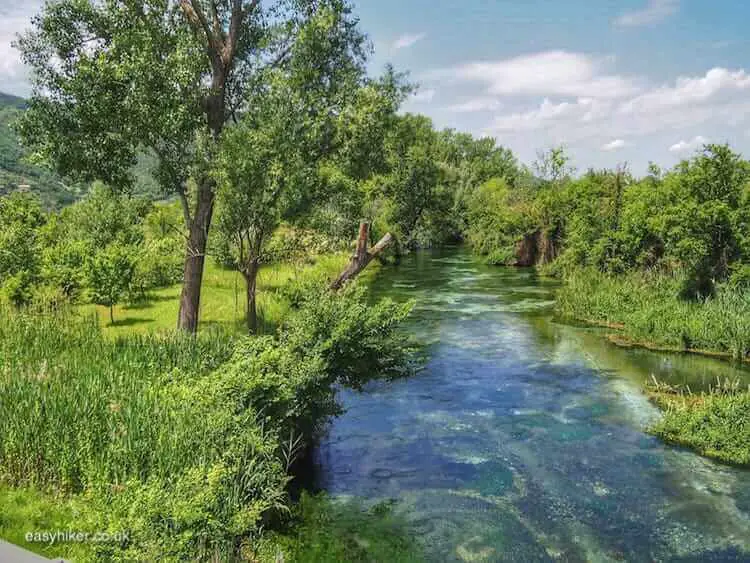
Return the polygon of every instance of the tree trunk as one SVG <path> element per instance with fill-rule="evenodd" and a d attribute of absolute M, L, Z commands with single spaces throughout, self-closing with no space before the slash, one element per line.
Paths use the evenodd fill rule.
<path fill-rule="evenodd" d="M 256 298 L 257 275 L 260 267 L 258 257 L 251 260 L 247 268 L 243 273 L 246 283 L 246 295 L 247 299 L 246 310 L 246 320 L 248 329 L 251 334 L 257 334 L 258 324 Z"/>
<path fill-rule="evenodd" d="M 350 264 L 330 286 L 332 290 L 338 290 L 348 281 L 356 277 L 377 256 L 394 243 L 395 239 L 389 232 L 369 251 L 367 249 L 370 225 L 366 222 L 361 222 L 359 230 L 359 234 L 356 253 L 352 258 Z"/>
<path fill-rule="evenodd" d="M 195 214 L 189 226 L 189 232 L 184 267 L 184 277 L 179 309 L 178 328 L 187 332 L 195 333 L 198 327 L 202 279 L 204 268 L 208 237 L 213 211 L 214 193 L 212 180 L 204 179 L 198 190 Z"/>
<path fill-rule="evenodd" d="M 202 2 L 195 0 L 180 0 L 179 4 L 182 11 L 195 32 L 205 39 L 205 46 L 211 65 L 212 74 L 210 91 L 203 101 L 206 123 L 214 143 L 218 143 L 226 120 L 226 80 L 231 72 L 244 21 L 253 15 L 260 3 L 255 0 L 245 9 L 241 0 L 232 0 L 230 12 L 224 12 L 230 17 L 226 31 L 221 24 L 222 17 L 216 14 L 217 2 L 212 3 L 215 19 L 215 25 L 211 26 L 201 9 Z M 184 269 L 184 279 L 178 321 L 178 328 L 193 333 L 197 332 L 199 313 L 201 288 L 209 230 L 213 213 L 214 193 L 214 181 L 205 175 L 199 183 L 195 212 L 189 226 L 189 232 Z M 185 213 L 187 219 L 190 213 Z"/>
<path fill-rule="evenodd" d="M 111 325 L 113 326 L 114 324 L 114 319 L 113 312 L 114 304 L 110 304 L 109 309 Z"/>

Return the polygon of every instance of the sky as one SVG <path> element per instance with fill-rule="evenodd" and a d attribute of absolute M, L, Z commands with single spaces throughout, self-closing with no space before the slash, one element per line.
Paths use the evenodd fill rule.
<path fill-rule="evenodd" d="M 563 144 L 579 170 L 628 164 L 635 173 L 644 173 L 650 160 L 666 168 L 690 156 L 706 142 L 728 143 L 750 158 L 750 40 L 745 30 L 750 17 L 750 1 L 734 0 L 353 0 L 362 28 L 375 46 L 369 72 L 377 76 L 389 62 L 420 86 L 417 92 L 406 104 L 403 110 L 427 114 L 439 128 L 449 127 L 479 136 L 491 136 L 514 151 L 521 161 L 531 164 L 540 150 Z M 0 90 L 20 95 L 29 94 L 26 74 L 10 44 L 16 32 L 28 27 L 30 17 L 39 10 L 42 0 L 0 0 Z"/>

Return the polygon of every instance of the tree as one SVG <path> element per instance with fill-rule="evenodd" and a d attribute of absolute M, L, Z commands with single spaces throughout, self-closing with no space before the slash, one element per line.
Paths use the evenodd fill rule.
<path fill-rule="evenodd" d="M 40 265 L 38 244 L 40 230 L 47 220 L 41 208 L 41 203 L 37 197 L 21 192 L 15 192 L 9 196 L 0 198 L 0 292 L 5 299 L 17 306 L 23 305 L 31 301 L 32 289 L 40 274 Z"/>
<path fill-rule="evenodd" d="M 116 242 L 95 253 L 88 263 L 88 280 L 92 295 L 93 302 L 99 305 L 108 306 L 111 324 L 114 324 L 114 307 L 124 296 L 128 290 L 135 271 L 136 264 L 134 256 L 135 248 Z"/>
<path fill-rule="evenodd" d="M 745 217 L 741 203 L 750 178 L 750 163 L 743 160 L 726 145 L 706 145 L 695 158 L 681 163 L 673 174 L 669 184 L 675 191 L 674 204 L 663 212 L 664 238 L 671 256 L 675 258 L 687 269 L 688 279 L 682 293 L 688 298 L 705 297 L 714 293 L 716 283 L 726 280 L 730 274 L 734 263 L 741 259 L 742 241 L 744 237 Z"/>
<path fill-rule="evenodd" d="M 233 242 L 237 252 L 236 266 L 246 280 L 247 322 L 250 332 L 257 331 L 256 282 L 265 244 L 283 219 L 294 221 L 307 213 L 317 198 L 320 185 L 319 167 L 322 161 L 335 151 L 337 117 L 350 102 L 364 79 L 363 38 L 340 5 L 332 5 L 317 12 L 303 27 L 289 50 L 288 63 L 267 71 L 262 82 L 263 86 L 248 93 L 246 110 L 237 124 L 224 132 L 215 171 L 219 187 L 219 223 L 222 234 Z"/>
<path fill-rule="evenodd" d="M 417 244 L 416 231 L 424 215 L 435 203 L 435 192 L 441 178 L 441 171 L 435 156 L 435 144 L 436 138 L 430 118 L 408 114 L 397 119 L 392 129 L 385 139 L 385 149 L 387 168 L 387 173 L 379 175 L 370 181 L 370 212 L 379 235 L 392 230 L 401 244 L 408 248 L 414 248 Z"/>
<path fill-rule="evenodd" d="M 226 132 L 218 161 L 216 174 L 219 182 L 219 232 L 233 244 L 236 251 L 235 265 L 244 277 L 246 284 L 246 321 L 250 332 L 257 331 L 256 282 L 263 255 L 264 245 L 285 215 L 297 206 L 306 182 L 312 175 L 295 143 L 294 135 L 287 135 L 287 131 L 301 130 L 291 117 L 290 109 L 279 96 L 277 105 L 269 99 L 262 113 L 257 111 Z"/>
<path fill-rule="evenodd" d="M 557 187 L 565 180 L 574 174 L 575 170 L 570 164 L 571 158 L 567 153 L 564 146 L 558 146 L 545 151 L 537 152 L 537 160 L 533 166 L 538 175 L 553 186 Z"/>
<path fill-rule="evenodd" d="M 306 218 L 307 224 L 339 240 L 349 240 L 357 228 L 362 217 L 371 214 L 366 208 L 368 196 L 367 187 L 374 179 L 388 172 L 389 166 L 386 141 L 392 134 L 399 119 L 397 112 L 401 104 L 412 88 L 403 74 L 396 73 L 389 65 L 381 78 L 369 80 L 359 88 L 354 89 L 351 101 L 343 106 L 337 116 L 336 122 L 334 151 L 326 157 L 319 168 L 320 184 L 313 208 Z"/>
<path fill-rule="evenodd" d="M 47 3 L 41 14 L 33 20 L 33 29 L 17 42 L 26 63 L 31 67 L 34 90 L 28 111 L 18 128 L 25 143 L 32 148 L 37 159 L 48 163 L 61 173 L 83 179 L 100 179 L 115 187 L 125 188 L 133 182 L 131 171 L 140 151 L 149 150 L 159 158 L 156 175 L 165 191 L 180 197 L 187 234 L 183 282 L 178 327 L 195 332 L 198 322 L 201 283 L 216 194 L 215 176 L 212 171 L 224 127 L 243 110 L 248 91 L 262 88 L 266 70 L 286 65 L 295 38 L 312 18 L 325 9 L 347 15 L 347 27 L 357 27 L 345 0 L 271 0 L 147 0 L 137 1 L 59 0 Z M 322 58 L 307 60 L 311 70 L 329 63 Z"/>

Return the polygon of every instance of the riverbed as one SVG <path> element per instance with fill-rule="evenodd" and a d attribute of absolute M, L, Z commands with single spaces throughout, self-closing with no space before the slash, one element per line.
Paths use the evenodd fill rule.
<path fill-rule="evenodd" d="M 417 301 L 409 327 L 428 348 L 429 359 L 422 372 L 407 380 L 369 385 L 363 393 L 341 392 L 346 414 L 333 422 L 317 453 L 318 484 L 335 496 L 355 496 L 374 503 L 394 499 L 396 511 L 405 517 L 433 561 L 750 561 L 750 471 L 720 465 L 683 449 L 666 446 L 644 430 L 660 414 L 644 397 L 642 386 L 650 377 L 699 389 L 720 378 L 740 378 L 750 383 L 748 372 L 721 361 L 700 357 L 618 348 L 603 339 L 601 331 L 555 323 L 552 314 L 556 284 L 530 270 L 489 267 L 463 249 L 425 251 L 406 257 L 399 266 L 381 269 L 374 284 L 375 296 Z"/>

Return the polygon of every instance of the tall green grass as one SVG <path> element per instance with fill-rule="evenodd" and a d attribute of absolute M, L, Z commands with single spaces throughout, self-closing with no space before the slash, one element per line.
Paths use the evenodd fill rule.
<path fill-rule="evenodd" d="M 84 507 L 70 529 L 85 531 L 129 532 L 128 541 L 93 545 L 77 560 L 232 560 L 253 547 L 264 528 L 282 523 L 291 510 L 287 490 L 294 460 L 328 419 L 342 411 L 335 398 L 338 383 L 357 388 L 374 378 L 409 375 L 410 346 L 396 330 L 411 308 L 386 301 L 370 305 L 363 287 L 350 287 L 334 295 L 319 274 L 308 272 L 278 288 L 276 298 L 288 308 L 275 334 L 243 338 L 217 329 L 203 330 L 196 338 L 173 332 L 112 337 L 104 334 L 95 316 L 71 310 L 45 312 L 0 310 L 0 487 L 34 491 Z"/>
<path fill-rule="evenodd" d="M 181 411 L 169 391 L 169 380 L 200 379 L 227 360 L 233 351 L 232 339 L 216 332 L 193 338 L 176 333 L 157 336 L 140 335 L 111 342 L 104 338 L 94 317 L 63 314 L 13 313 L 3 309 L 0 313 L 0 441 L 1 475 L 6 482 L 78 492 L 95 483 L 121 483 L 134 476 L 169 475 L 203 455 L 192 428 L 177 419 Z"/>
<path fill-rule="evenodd" d="M 609 276 L 594 270 L 580 270 L 569 275 L 557 296 L 557 314 L 564 318 L 610 325 L 622 325 L 622 333 L 629 339 L 637 342 L 680 349 L 724 353 L 735 359 L 746 359 L 750 353 L 750 291 L 722 286 L 715 297 L 697 301 L 684 300 L 680 296 L 682 281 L 677 277 L 653 274 L 632 273 L 626 276 Z"/>

